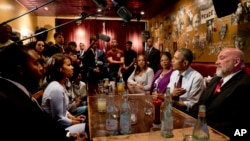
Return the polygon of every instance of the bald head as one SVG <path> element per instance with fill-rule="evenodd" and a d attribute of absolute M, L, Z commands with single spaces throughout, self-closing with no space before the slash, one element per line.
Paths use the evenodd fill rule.
<path fill-rule="evenodd" d="M 225 77 L 236 72 L 240 70 L 244 67 L 244 53 L 240 50 L 236 48 L 223 48 L 218 55 L 217 60 L 215 63 L 217 65 L 216 74 L 217 75 L 223 77 Z"/>
<path fill-rule="evenodd" d="M 240 59 L 240 63 L 243 64 L 244 64 L 244 53 L 239 49 L 235 48 L 231 48 L 227 47 L 229 48 L 223 48 L 221 52 L 225 52 L 226 53 L 230 56 L 232 57 L 232 59 L 240 58 L 238 59 Z"/>

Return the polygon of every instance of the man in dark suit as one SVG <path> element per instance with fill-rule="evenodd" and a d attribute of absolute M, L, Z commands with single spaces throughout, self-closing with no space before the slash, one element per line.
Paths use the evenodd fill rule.
<path fill-rule="evenodd" d="M 83 67 L 84 62 L 83 61 L 84 55 L 87 49 L 84 47 L 86 47 L 84 43 L 80 42 L 79 45 L 79 51 L 77 51 L 77 57 L 79 61 L 79 65 L 81 72 L 82 77 L 81 81 L 85 82 L 86 84 L 87 82 L 87 77 L 85 71 Z"/>
<path fill-rule="evenodd" d="M 106 55 L 104 51 L 98 48 L 97 49 L 97 45 L 95 48 L 96 60 L 96 64 L 100 71 L 99 75 L 98 80 L 104 80 L 102 79 L 107 78 L 109 77 L 108 72 L 108 64 Z"/>
<path fill-rule="evenodd" d="M 83 72 L 84 77 L 87 77 L 88 92 L 92 94 L 92 93 L 96 92 L 94 91 L 97 87 L 98 81 L 98 75 L 100 72 L 100 70 L 98 66 L 97 67 L 96 54 L 95 50 L 98 45 L 98 41 L 96 36 L 92 36 L 90 39 L 90 46 L 86 51 L 82 60 L 83 64 L 83 66 L 84 74 Z"/>
<path fill-rule="evenodd" d="M 245 141 L 250 140 L 250 115 L 247 113 L 249 105 L 250 93 L 249 95 L 250 81 L 250 77 L 243 71 L 244 61 L 243 53 L 241 50 L 234 48 L 224 48 L 219 54 L 215 63 L 217 65 L 216 74 L 217 76 L 212 79 L 209 83 L 206 90 L 200 98 L 199 102 L 194 108 L 194 116 L 197 116 L 197 109 L 198 105 L 202 104 L 206 104 L 206 117 L 208 125 L 230 137 L 230 141 Z M 242 129 L 248 132 L 242 135 Z M 223 82 L 220 86 L 218 82 Z"/>
<path fill-rule="evenodd" d="M 1 124 L 0 129 L 1 134 L 0 139 L 2 141 L 27 140 L 41 141 L 52 140 L 61 141 L 70 140 L 70 138 L 67 138 L 67 133 L 64 128 L 58 122 L 54 120 L 42 110 L 30 93 L 29 91 L 35 86 L 37 86 L 33 83 L 38 84 L 43 74 L 43 68 L 39 61 L 39 56 L 35 50 L 31 48 L 27 49 L 23 46 L 19 44 L 12 44 L 5 47 L 0 53 L 0 65 L 2 66 L 0 69 L 0 110 L 1 114 L 0 119 Z"/>
<path fill-rule="evenodd" d="M 80 61 L 82 59 L 85 51 L 85 44 L 81 42 L 80 44 L 79 42 L 79 49 L 80 49 L 77 53 L 77 57 Z"/>
<path fill-rule="evenodd" d="M 55 44 L 49 47 L 48 46 L 47 54 L 50 58 L 53 54 L 58 53 L 64 53 L 64 38 L 62 32 L 56 32 L 54 35 Z"/>
<path fill-rule="evenodd" d="M 147 46 L 145 54 L 147 58 L 147 62 L 149 67 L 150 67 L 154 70 L 154 74 L 159 68 L 160 58 L 160 51 L 154 47 L 153 46 L 153 42 L 154 44 L 153 38 L 148 38 L 147 41 Z"/>

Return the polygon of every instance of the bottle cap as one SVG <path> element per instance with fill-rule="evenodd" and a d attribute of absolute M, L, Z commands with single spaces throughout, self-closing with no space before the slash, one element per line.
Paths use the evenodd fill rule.
<path fill-rule="evenodd" d="M 199 108 L 199 112 L 206 112 L 206 106 L 204 105 L 200 105 Z"/>

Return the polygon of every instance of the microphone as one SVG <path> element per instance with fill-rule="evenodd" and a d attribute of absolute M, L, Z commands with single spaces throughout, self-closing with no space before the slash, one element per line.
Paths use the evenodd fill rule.
<path fill-rule="evenodd" d="M 106 42 L 109 42 L 110 41 L 110 37 L 106 35 L 102 34 L 98 34 L 97 36 L 99 40 L 100 39 Z"/>
<path fill-rule="evenodd" d="M 93 0 L 96 5 L 102 8 L 106 8 L 107 4 L 107 1 L 105 0 Z"/>
<path fill-rule="evenodd" d="M 123 19 L 123 21 L 127 23 L 128 22 L 133 18 L 132 14 L 123 6 L 122 6 L 117 10 L 117 14 Z"/>

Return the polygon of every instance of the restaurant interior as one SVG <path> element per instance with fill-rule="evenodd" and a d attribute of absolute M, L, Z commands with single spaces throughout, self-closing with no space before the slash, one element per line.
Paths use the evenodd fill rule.
<path fill-rule="evenodd" d="M 238 1 L 234 2 L 220 1 L 229 4 L 226 8 L 220 3 L 213 5 L 212 0 L 207 1 L 199 0 L 183 0 L 179 1 L 171 0 L 128 0 L 124 1 L 118 0 L 114 0 L 115 2 L 108 0 L 107 5 L 105 10 L 103 9 L 100 13 L 95 11 L 99 8 L 92 0 L 79 0 L 71 1 L 63 0 L 57 1 L 37 0 L 33 1 L 27 0 L 1 0 L 1 7 L 0 12 L 3 13 L 0 19 L 2 23 L 14 18 L 17 18 L 8 23 L 12 26 L 13 30 L 19 32 L 22 39 L 34 35 L 35 30 L 39 28 L 54 29 L 49 31 L 47 41 L 54 41 L 53 34 L 58 30 L 64 31 L 65 39 L 65 43 L 73 40 L 79 43 L 81 41 L 89 45 L 89 37 L 96 33 L 102 33 L 113 38 L 119 38 L 118 43 L 122 45 L 128 40 L 133 41 L 134 48 L 137 53 L 141 53 L 144 49 L 144 39 L 149 35 L 155 39 L 154 46 L 161 51 L 170 51 L 172 54 L 176 47 L 186 47 L 192 50 L 195 55 L 195 62 L 214 62 L 217 54 L 223 47 L 227 46 L 231 47 L 236 46 L 243 50 L 245 54 L 249 54 L 249 21 L 246 7 L 242 9 L 244 10 L 238 20 L 237 16 L 237 7 L 234 3 Z M 117 14 L 118 9 L 113 7 L 118 1 L 120 5 L 124 5 L 128 12 L 132 14 L 130 22 L 124 22 L 122 18 Z M 64 26 L 56 27 L 59 25 L 69 21 L 80 17 L 83 13 L 90 16 Z M 211 29 L 211 39 L 206 39 L 206 33 Z M 103 48 L 109 48 L 109 43 L 100 43 Z M 247 0 L 241 0 L 242 5 L 248 5 Z M 114 24 L 115 30 L 110 29 L 109 24 Z M 218 17 L 216 14 L 224 10 L 225 12 Z M 250 62 L 250 58 L 246 55 L 246 63 Z M 72 27 L 75 31 L 69 31 L 68 27 Z M 30 42 L 31 38 L 23 42 Z M 124 45 L 120 48 L 125 48 Z M 41 6 L 40 9 L 36 7 Z"/>
<path fill-rule="evenodd" d="M 66 42 L 74 41 L 78 44 L 82 41 L 86 46 L 90 46 L 89 38 L 94 35 L 101 34 L 106 35 L 112 39 L 117 39 L 120 49 L 124 50 L 126 48 L 125 44 L 128 40 L 133 42 L 133 49 L 139 54 L 144 52 L 146 48 L 146 39 L 151 36 L 154 40 L 154 47 L 163 52 L 169 52 L 173 55 L 178 48 L 188 48 L 193 52 L 194 58 L 192 67 L 201 73 L 203 77 L 213 76 L 216 69 L 215 63 L 218 53 L 225 47 L 234 47 L 243 51 L 245 55 L 246 72 L 250 75 L 250 38 L 250 0 L 145 0 L 0 0 L 0 24 L 9 24 L 24 44 L 33 41 L 37 35 L 36 30 L 44 27 L 48 32 L 46 42 L 54 42 L 53 36 L 55 32 L 62 31 Z M 134 134 L 130 136 L 118 136 L 110 138 L 103 137 L 104 128 L 103 125 L 104 116 L 97 111 L 97 105 L 89 105 L 89 116 L 90 136 L 91 140 L 98 141 L 111 140 L 144 140 L 148 140 L 149 125 L 142 126 L 145 122 L 152 123 L 152 119 L 147 119 L 143 116 L 138 117 L 138 124 L 133 127 Z M 180 129 L 173 132 L 177 138 L 168 139 L 175 141 L 182 140 L 182 131 L 183 119 L 195 120 L 181 111 L 175 110 L 173 113 L 176 117 L 174 124 Z M 226 141 L 230 139 L 221 133 L 209 127 L 212 136 L 211 141 Z M 110 43 L 100 39 L 98 42 L 100 48 L 106 51 L 110 49 Z M 131 96 L 131 99 L 136 99 L 142 103 L 143 99 L 139 96 Z M 118 97 L 116 102 L 122 100 Z M 92 102 L 97 100 L 92 98 Z M 160 141 L 160 138 L 155 139 Z"/>

